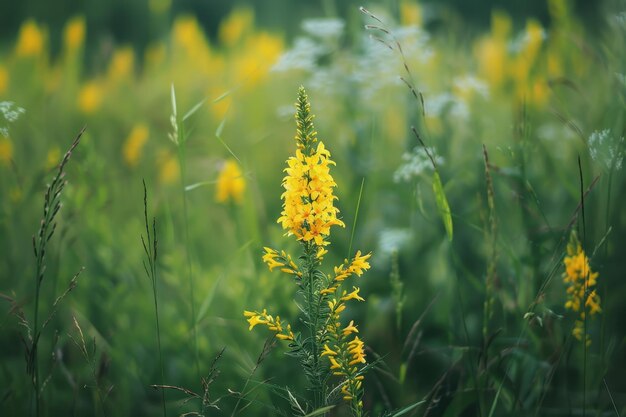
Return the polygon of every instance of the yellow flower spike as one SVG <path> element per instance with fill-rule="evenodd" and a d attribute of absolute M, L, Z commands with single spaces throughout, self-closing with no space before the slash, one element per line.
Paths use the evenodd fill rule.
<path fill-rule="evenodd" d="M 595 289 L 598 273 L 591 270 L 588 259 L 582 247 L 575 234 L 576 233 L 572 233 L 567 249 L 567 254 L 563 261 L 565 268 L 563 275 L 563 281 L 567 286 L 566 292 L 567 298 L 565 304 L 565 308 L 577 313 L 580 312 L 580 319 L 576 321 L 572 333 L 575 338 L 582 341 L 585 330 L 583 321 L 589 312 L 589 316 L 602 312 L 601 305 L 601 301 Z M 586 335 L 585 342 L 588 346 L 591 342 L 589 335 Z"/>

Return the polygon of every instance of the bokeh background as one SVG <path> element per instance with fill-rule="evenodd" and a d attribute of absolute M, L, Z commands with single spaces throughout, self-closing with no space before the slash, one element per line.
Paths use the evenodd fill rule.
<path fill-rule="evenodd" d="M 626 106 L 626 4 L 622 1 L 378 1 L 81 1 L 0 2 L 0 262 L 0 415 L 33 415 L 33 387 L 23 358 L 29 335 L 16 313 L 22 312 L 32 325 L 35 297 L 35 261 L 31 238 L 39 229 L 44 193 L 66 149 L 83 126 L 87 128 L 69 163 L 56 232 L 50 241 L 40 297 L 40 320 L 46 317 L 79 268 L 86 268 L 41 335 L 42 415 L 162 415 L 160 392 L 149 385 L 161 383 L 151 284 L 144 271 L 144 180 L 148 188 L 148 214 L 156 218 L 159 245 L 157 287 L 165 384 L 203 393 L 202 380 L 223 348 L 208 392 L 218 408 L 207 408 L 178 389 L 167 390 L 168 415 L 293 415 L 284 389 L 307 397 L 306 382 L 280 343 L 256 366 L 269 333 L 249 330 L 242 311 L 266 308 L 297 324 L 296 286 L 288 276 L 268 271 L 261 259 L 263 246 L 282 248 L 297 256 L 299 245 L 280 230 L 282 169 L 295 148 L 294 102 L 299 85 L 307 88 L 319 136 L 333 155 L 339 209 L 347 228 L 334 231 L 325 264 L 328 272 L 357 249 L 372 253 L 372 269 L 356 281 L 366 301 L 352 305 L 345 318 L 354 320 L 368 348 L 368 360 L 382 359 L 365 381 L 364 405 L 373 417 L 414 405 L 405 415 L 467 416 L 486 415 L 623 415 L 626 411 L 624 302 L 625 180 L 623 164 Z M 576 230 L 598 279 L 603 312 L 588 319 L 589 349 L 571 334 L 578 314 L 566 309 L 563 260 L 571 231 Z M 185 115 L 185 145 L 170 140 L 173 90 L 179 119 Z M 434 168 L 410 127 L 414 126 L 437 165 L 444 189 L 433 193 Z M 436 203 L 443 194 L 450 207 L 449 217 Z M 330 415 L 349 415 L 348 407 L 338 406 Z"/>

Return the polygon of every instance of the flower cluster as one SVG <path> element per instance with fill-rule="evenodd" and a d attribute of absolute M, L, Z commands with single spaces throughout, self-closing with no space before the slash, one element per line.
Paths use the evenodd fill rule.
<path fill-rule="evenodd" d="M 600 298 L 595 289 L 598 273 L 592 271 L 589 265 L 589 260 L 575 234 L 573 232 L 567 247 L 567 255 L 564 259 L 565 272 L 563 274 L 563 280 L 567 287 L 567 300 L 565 304 L 565 308 L 581 314 L 576 321 L 572 333 L 578 340 L 583 340 L 583 334 L 585 336 L 587 346 L 591 343 L 589 335 L 585 335 L 584 322 L 587 314 L 592 316 L 602 311 L 600 305 Z"/>
<path fill-rule="evenodd" d="M 285 190 L 281 197 L 284 201 L 282 213 L 278 220 L 289 235 L 295 235 L 298 240 L 305 242 L 313 242 L 318 246 L 324 246 L 328 244 L 327 238 L 332 226 L 346 226 L 343 222 L 337 218 L 338 208 L 334 207 L 333 187 L 337 186 L 330 173 L 330 165 L 334 165 L 329 152 L 322 142 L 318 142 L 312 123 L 313 117 L 310 113 L 310 106 L 303 88 L 299 92 L 299 98 L 296 104 L 297 109 L 296 118 L 298 129 L 296 139 L 298 143 L 298 148 L 295 156 L 288 159 L 288 167 L 284 170 L 287 174 L 283 180 L 283 186 Z"/>
<path fill-rule="evenodd" d="M 324 349 L 321 356 L 327 356 L 330 363 L 330 369 L 333 375 L 341 377 L 341 394 L 344 400 L 352 403 L 353 410 L 357 411 L 362 409 L 363 405 L 360 399 L 362 393 L 363 367 L 358 365 L 366 364 L 363 341 L 355 334 L 353 338 L 352 333 L 358 333 L 358 329 L 351 320 L 344 328 L 341 324 L 341 313 L 346 309 L 346 302 L 352 300 L 365 301 L 359 294 L 360 289 L 354 286 L 351 292 L 340 289 L 340 284 L 351 275 L 359 276 L 370 267 L 368 260 L 372 254 L 362 255 L 360 250 L 350 262 L 345 259 L 344 264 L 334 268 L 334 278 L 330 280 L 328 286 L 320 292 L 324 294 L 329 294 L 330 298 L 327 303 L 329 312 L 324 331 L 325 337 Z"/>

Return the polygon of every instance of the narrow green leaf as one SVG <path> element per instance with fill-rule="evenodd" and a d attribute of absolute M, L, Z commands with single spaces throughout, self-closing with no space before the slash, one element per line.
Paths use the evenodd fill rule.
<path fill-rule="evenodd" d="M 434 191 L 439 214 L 441 217 L 447 233 L 449 240 L 452 241 L 453 237 L 453 226 L 450 208 L 445 194 L 443 188 L 440 177 L 436 170 L 433 177 L 433 191 Z"/>
<path fill-rule="evenodd" d="M 331 406 L 326 406 L 318 409 L 302 417 L 311 417 L 324 414 L 326 413 L 335 407 L 334 405 L 329 405 Z"/>
<path fill-rule="evenodd" d="M 171 97 L 172 111 L 174 116 L 176 117 L 177 113 L 176 100 L 174 84 L 172 82 L 171 87 Z"/>
<path fill-rule="evenodd" d="M 214 298 L 216 290 L 218 286 L 222 279 L 221 275 L 213 284 L 210 289 L 205 298 L 198 312 L 196 320 L 196 325 L 202 320 L 204 316 L 207 312 Z"/>
<path fill-rule="evenodd" d="M 405 414 L 425 403 L 425 400 L 422 400 L 406 407 L 389 416 L 390 417 L 397 417 Z"/>
<path fill-rule="evenodd" d="M 216 183 L 218 181 L 202 181 L 204 182 L 199 182 L 192 184 L 188 185 L 185 187 L 185 191 L 190 191 L 200 187 L 205 186 L 211 185 Z"/>
<path fill-rule="evenodd" d="M 199 102 L 186 113 L 183 117 L 183 122 L 187 120 L 190 117 L 205 103 L 207 99 L 205 98 Z"/>

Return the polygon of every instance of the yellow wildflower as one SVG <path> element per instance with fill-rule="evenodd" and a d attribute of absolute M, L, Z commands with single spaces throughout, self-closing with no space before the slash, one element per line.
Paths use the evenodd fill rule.
<path fill-rule="evenodd" d="M 358 333 L 358 330 L 353 321 L 351 320 L 348 325 L 342 331 L 343 335 L 346 336 L 347 336 L 352 333 Z"/>
<path fill-rule="evenodd" d="M 7 92 L 9 81 L 9 74 L 6 68 L 1 65 L 0 66 L 0 94 L 3 94 Z"/>
<path fill-rule="evenodd" d="M 305 242 L 310 242 L 318 246 L 326 246 L 329 242 L 325 240 L 329 235 L 331 226 L 346 226 L 343 222 L 336 217 L 340 210 L 333 205 L 336 198 L 333 193 L 333 188 L 337 185 L 330 174 L 330 165 L 335 164 L 330 158 L 330 153 L 321 141 L 315 147 L 317 140 L 312 121 L 308 99 L 302 87 L 299 93 L 296 118 L 298 126 L 297 136 L 298 146 L 295 157 L 290 157 L 287 162 L 288 166 L 285 170 L 287 174 L 283 181 L 284 192 L 281 197 L 284 201 L 282 213 L 278 220 L 287 231 L 287 235 L 295 235 L 298 240 Z"/>
<path fill-rule="evenodd" d="M 128 166 L 132 167 L 136 166 L 141 156 L 141 152 L 149 136 L 149 128 L 143 123 L 139 123 L 133 127 L 124 144 L 122 151 L 124 159 Z"/>
<path fill-rule="evenodd" d="M 79 92 L 78 97 L 78 106 L 81 111 L 86 114 L 91 114 L 97 111 L 100 107 L 103 100 L 104 92 L 102 87 L 99 82 L 94 81 L 90 81 L 83 86 Z"/>
<path fill-rule="evenodd" d="M 34 20 L 30 19 L 23 23 L 20 29 L 16 46 L 16 54 L 21 57 L 38 56 L 43 52 L 44 46 L 44 33 Z"/>
<path fill-rule="evenodd" d="M 134 68 L 134 50 L 130 47 L 124 47 L 115 51 L 108 67 L 108 78 L 114 82 L 118 82 L 122 80 L 127 79 L 133 74 Z"/>
<path fill-rule="evenodd" d="M 63 37 L 64 41 L 64 45 L 67 52 L 73 52 L 82 47 L 84 42 L 86 29 L 85 20 L 83 16 L 77 16 L 68 21 L 64 29 Z"/>
<path fill-rule="evenodd" d="M 162 151 L 158 158 L 159 170 L 159 181 L 164 184 L 170 184 L 174 182 L 179 179 L 180 171 L 179 164 L 177 158 L 165 151 Z"/>
<path fill-rule="evenodd" d="M 601 301 L 595 289 L 598 273 L 591 270 L 588 259 L 582 247 L 575 234 L 573 232 L 567 247 L 567 255 L 564 259 L 565 272 L 563 274 L 563 280 L 567 287 L 566 291 L 567 297 L 565 308 L 576 312 L 580 312 L 579 318 L 576 322 L 572 333 L 577 339 L 582 341 L 584 330 L 584 321 L 588 313 L 590 317 L 601 312 Z M 590 340 L 587 334 L 587 339 L 586 343 L 589 344 Z"/>
<path fill-rule="evenodd" d="M 272 65 L 277 61 L 284 49 L 282 38 L 265 32 L 261 32 L 247 39 L 242 53 L 237 56 L 234 62 L 234 67 L 233 71 L 236 83 L 240 84 L 244 84 L 248 87 L 256 85 L 266 77 Z"/>
<path fill-rule="evenodd" d="M 218 35 L 221 43 L 228 47 L 232 46 L 239 41 L 248 29 L 252 26 L 254 18 L 253 11 L 249 8 L 237 8 L 220 24 Z"/>
<path fill-rule="evenodd" d="M 224 203 L 232 200 L 237 203 L 242 203 L 246 185 L 245 180 L 237 162 L 232 159 L 228 159 L 223 165 L 218 175 L 216 193 L 216 200 L 221 203 Z"/>
<path fill-rule="evenodd" d="M 400 21 L 402 25 L 413 25 L 422 26 L 422 11 L 420 6 L 417 2 L 413 1 L 403 1 L 400 5 Z"/>
<path fill-rule="evenodd" d="M 354 299 L 358 300 L 359 301 L 364 301 L 364 299 L 358 295 L 360 288 L 356 287 L 353 287 L 353 291 L 352 292 L 348 294 L 344 289 L 344 291 L 341 298 L 339 299 L 342 301 L 348 301 Z"/>
<path fill-rule="evenodd" d="M 13 158 L 13 146 L 11 141 L 7 137 L 0 136 L 0 161 L 3 165 L 8 166 Z"/>
<path fill-rule="evenodd" d="M 284 330 L 279 315 L 275 318 L 267 313 L 265 308 L 261 313 L 254 311 L 244 311 L 244 316 L 249 318 L 247 320 L 249 324 L 249 330 L 252 330 L 257 324 L 266 325 L 270 331 L 274 332 L 277 338 L 281 340 L 294 340 L 294 335 L 289 324 Z"/>
<path fill-rule="evenodd" d="M 347 364 L 350 366 L 354 365 L 357 363 L 366 363 L 364 349 L 364 343 L 356 335 L 355 338 L 348 344 L 349 352 L 352 356 L 351 357 L 351 361 Z"/>

